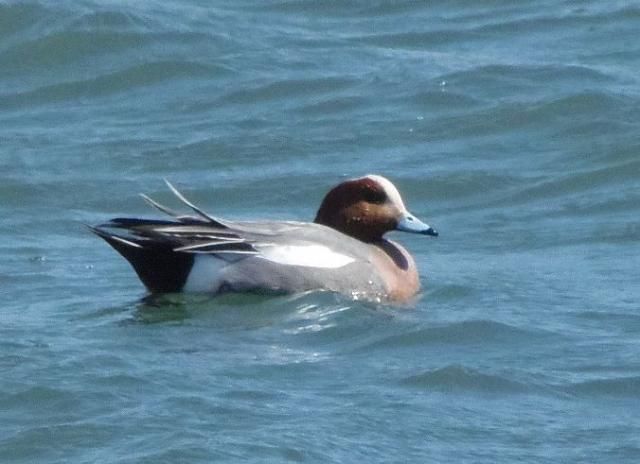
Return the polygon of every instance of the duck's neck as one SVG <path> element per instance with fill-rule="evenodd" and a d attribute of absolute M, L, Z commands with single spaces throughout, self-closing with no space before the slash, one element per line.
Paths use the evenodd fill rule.
<path fill-rule="evenodd" d="M 400 269 L 405 270 L 409 269 L 409 262 L 407 258 L 407 254 L 404 249 L 400 245 L 388 240 L 383 238 L 379 241 L 372 244 L 378 247 L 388 255 Z"/>

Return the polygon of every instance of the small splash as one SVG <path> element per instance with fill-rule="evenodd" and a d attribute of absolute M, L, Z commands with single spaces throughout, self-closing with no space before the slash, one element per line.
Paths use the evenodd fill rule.
<path fill-rule="evenodd" d="M 340 314 L 353 308 L 347 305 L 339 305 L 331 304 L 327 305 L 314 303 L 303 303 L 288 320 L 296 325 L 294 328 L 285 330 L 285 333 L 292 334 L 311 333 L 318 332 L 338 326 L 337 316 Z"/>
<path fill-rule="evenodd" d="M 272 345 L 258 355 L 257 355 L 255 360 L 262 364 L 283 365 L 320 362 L 330 358 L 330 354 L 317 351 L 308 351 L 290 348 L 279 345 Z"/>
<path fill-rule="evenodd" d="M 355 302 L 367 302 L 377 304 L 382 304 L 384 300 L 381 294 L 377 292 L 352 291 L 350 294 L 350 298 Z M 370 280 L 370 285 L 374 284 Z"/>

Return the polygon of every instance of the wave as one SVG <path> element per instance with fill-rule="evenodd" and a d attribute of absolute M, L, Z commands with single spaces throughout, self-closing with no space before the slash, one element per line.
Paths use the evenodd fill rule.
<path fill-rule="evenodd" d="M 577 396 L 596 397 L 607 396 L 639 398 L 640 392 L 640 376 L 632 376 L 628 377 L 621 377 L 610 379 L 601 379 L 582 382 L 574 384 L 563 389 L 568 393 Z"/>
<path fill-rule="evenodd" d="M 12 393 L 3 393 L 0 397 L 0 406 L 5 410 L 9 410 L 17 404 L 22 405 L 32 405 L 33 409 L 36 410 L 43 405 L 49 405 L 49 407 L 58 407 L 62 409 L 68 408 L 76 403 L 73 392 L 46 386 L 33 386 L 21 391 Z"/>
<path fill-rule="evenodd" d="M 618 186 L 625 182 L 632 182 L 638 178 L 636 172 L 640 172 L 640 159 L 604 167 L 599 167 L 577 172 L 569 173 L 564 176 L 557 176 L 552 180 L 539 182 L 509 196 L 508 203 L 513 204 L 527 203 L 539 199 L 545 199 L 562 196 L 577 192 L 589 191 L 602 186 Z"/>
<path fill-rule="evenodd" d="M 36 93 L 60 86 L 72 85 L 77 82 L 108 81 L 110 77 L 132 78 L 136 84 L 136 77 L 127 74 L 135 73 L 136 66 L 151 67 L 151 78 L 164 67 L 185 68 L 179 75 L 184 76 L 192 72 L 196 78 L 202 76 L 193 65 L 199 64 L 199 68 L 212 67 L 218 72 L 222 71 L 222 65 L 198 63 L 198 58 L 207 47 L 224 46 L 229 42 L 214 28 L 186 28 L 184 24 L 167 22 L 163 17 L 164 12 L 147 9 L 125 8 L 118 10 L 105 9 L 101 6 L 87 4 L 82 8 L 62 2 L 60 4 L 0 5 L 0 38 L 4 39 L 0 49 L 0 64 L 2 75 L 12 92 L 3 96 L 3 101 L 8 96 L 20 99 L 20 91 L 27 98 L 30 92 Z M 175 71 L 166 73 L 167 79 L 176 76 Z M 51 84 L 55 80 L 69 81 Z M 4 28 L 4 22 L 12 26 Z M 182 53 L 187 48 L 191 53 Z"/>
<path fill-rule="evenodd" d="M 255 87 L 229 93 L 222 97 L 223 102 L 254 104 L 257 101 L 265 101 L 294 96 L 304 96 L 331 93 L 347 88 L 355 84 L 356 81 L 346 78 L 335 78 L 328 77 L 324 78 L 293 79 L 271 82 Z"/>
<path fill-rule="evenodd" d="M 509 379 L 499 375 L 485 373 L 459 365 L 452 365 L 404 378 L 401 383 L 406 386 L 417 387 L 423 389 L 447 392 L 469 392 L 501 394 L 508 393 L 524 393 L 530 391 L 531 387 L 523 383 Z"/>
<path fill-rule="evenodd" d="M 450 136 L 453 128 L 464 127 L 465 137 L 475 137 L 500 134 L 511 135 L 523 130 L 529 131 L 533 130 L 544 131 L 546 136 L 569 133 L 584 124 L 593 122 L 595 116 L 597 121 L 603 121 L 608 124 L 618 122 L 622 124 L 637 111 L 636 100 L 627 98 L 602 91 L 586 91 L 558 98 L 543 97 L 538 103 L 504 102 L 477 110 L 467 112 L 463 115 L 436 121 L 431 132 L 432 136 L 438 138 Z"/>
<path fill-rule="evenodd" d="M 150 86 L 164 81 L 184 78 L 188 79 L 214 77 L 226 72 L 225 68 L 211 66 L 193 61 L 159 61 L 134 65 L 119 71 L 95 77 L 43 86 L 33 90 L 15 94 L 3 95 L 1 107 L 10 108 L 26 105 L 40 105 L 77 98 L 95 98 L 127 91 L 141 87 Z"/>
<path fill-rule="evenodd" d="M 449 284 L 443 283 L 439 285 L 439 286 L 428 291 L 429 298 L 437 299 L 439 301 L 458 301 L 463 298 L 468 298 L 474 293 L 475 289 L 471 285 Z"/>
<path fill-rule="evenodd" d="M 449 87 L 457 87 L 500 86 L 503 93 L 506 88 L 529 87 L 533 90 L 546 90 L 538 85 L 541 79 L 549 84 L 563 84 L 570 85 L 574 92 L 576 83 L 584 87 L 594 85 L 602 85 L 611 81 L 611 76 L 599 69 L 582 65 L 570 64 L 543 64 L 537 65 L 526 63 L 516 64 L 484 64 L 476 66 L 471 66 L 464 70 L 440 75 L 437 79 L 446 82 Z"/>
<path fill-rule="evenodd" d="M 30 3 L 23 2 L 11 4 L 0 4 L 0 39 L 5 39 L 32 27 L 46 16 L 49 10 L 43 6 L 37 3 Z"/>
<path fill-rule="evenodd" d="M 358 109 L 367 107 L 367 99 L 360 96 L 349 95 L 337 97 L 331 96 L 318 102 L 313 102 L 304 105 L 296 110 L 301 114 L 311 116 L 318 116 L 335 115 L 352 112 Z"/>
<path fill-rule="evenodd" d="M 59 66 L 83 59 L 120 52 L 143 46 L 149 39 L 138 33 L 133 32 L 91 31 L 64 30 L 30 40 L 23 41 L 0 53 L 0 60 L 6 68 L 4 72 L 10 75 L 36 71 L 40 69 L 45 70 L 53 66 Z"/>
<path fill-rule="evenodd" d="M 632 376 L 607 379 L 598 379 L 570 384 L 541 384 L 514 380 L 503 375 L 491 374 L 464 366 L 455 364 L 406 377 L 401 380 L 401 384 L 412 387 L 449 393 L 456 392 L 496 393 L 532 393 L 564 398 L 568 396 L 572 397 L 593 398 L 611 397 L 622 398 L 637 398 L 640 393 L 640 376 Z"/>
<path fill-rule="evenodd" d="M 411 104 L 424 110 L 425 107 L 433 110 L 442 111 L 447 111 L 472 108 L 480 105 L 481 103 L 478 99 L 466 94 L 453 91 L 439 89 L 440 90 L 421 90 L 405 97 Z"/>
<path fill-rule="evenodd" d="M 351 40 L 358 43 L 398 49 L 415 49 L 422 50 L 426 47 L 435 46 L 451 42 L 473 40 L 473 33 L 461 30 L 435 30 L 424 32 L 408 32 L 384 34 L 378 33 L 373 35 L 359 36 L 351 38 Z"/>
<path fill-rule="evenodd" d="M 377 349 L 381 350 L 416 346 L 425 346 L 433 344 L 504 344 L 521 343 L 525 341 L 535 341 L 545 337 L 545 333 L 525 330 L 494 321 L 482 320 L 473 320 L 454 323 L 440 327 L 428 327 L 400 334 L 390 335 L 361 347 L 358 351 L 366 351 Z"/>
<path fill-rule="evenodd" d="M 270 2 L 264 2 L 257 6 L 253 5 L 252 9 L 257 9 L 274 13 L 293 14 L 313 14 L 314 16 L 341 17 L 360 17 L 364 18 L 369 17 L 377 17 L 389 15 L 408 14 L 413 11 L 422 11 L 421 5 L 409 0 L 390 2 L 378 0 L 365 2 L 357 0 L 349 0 L 336 3 L 314 2 L 309 2 L 302 0 L 279 0 Z"/>

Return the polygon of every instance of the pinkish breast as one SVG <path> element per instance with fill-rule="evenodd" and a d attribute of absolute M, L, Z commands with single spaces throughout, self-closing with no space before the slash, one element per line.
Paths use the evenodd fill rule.
<path fill-rule="evenodd" d="M 371 258 L 374 265 L 378 271 L 385 285 L 389 300 L 400 302 L 404 302 L 408 301 L 416 295 L 420 288 L 420 282 L 415 262 L 410 254 L 400 245 L 387 239 L 377 243 L 372 248 L 372 254 Z"/>

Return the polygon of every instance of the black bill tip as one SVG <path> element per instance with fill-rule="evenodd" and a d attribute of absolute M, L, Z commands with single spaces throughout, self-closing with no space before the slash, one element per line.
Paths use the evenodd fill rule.
<path fill-rule="evenodd" d="M 425 235 L 436 237 L 438 237 L 439 234 L 434 228 L 430 227 L 421 233 L 423 233 Z"/>

